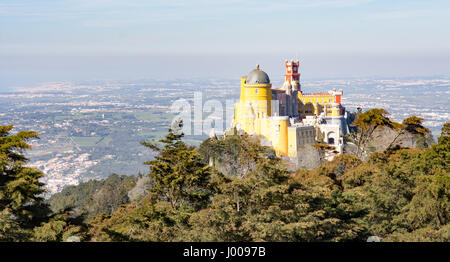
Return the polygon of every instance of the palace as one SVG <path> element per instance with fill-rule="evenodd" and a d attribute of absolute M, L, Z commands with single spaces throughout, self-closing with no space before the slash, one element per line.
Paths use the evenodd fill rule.
<path fill-rule="evenodd" d="M 345 109 L 341 105 L 342 90 L 333 90 L 326 93 L 318 93 L 306 94 L 301 91 L 299 68 L 299 61 L 286 61 L 285 64 L 286 70 L 284 82 L 281 88 L 273 88 L 268 75 L 257 66 L 248 75 L 241 78 L 240 100 L 235 106 L 235 112 L 233 126 L 251 135 L 257 135 L 263 138 L 264 142 L 272 146 L 278 156 L 297 157 L 303 146 L 314 144 L 317 140 L 321 140 L 335 147 L 337 152 L 342 152 L 343 141 L 340 135 L 348 132 Z"/>

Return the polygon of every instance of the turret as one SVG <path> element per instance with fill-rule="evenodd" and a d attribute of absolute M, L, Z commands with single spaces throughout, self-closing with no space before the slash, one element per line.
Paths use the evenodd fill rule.
<path fill-rule="evenodd" d="M 289 63 L 288 60 L 285 60 L 286 73 L 284 74 L 285 78 L 285 83 L 288 82 L 294 91 L 301 91 L 300 80 L 299 81 L 300 76 L 300 73 L 298 73 L 299 67 L 299 61 L 298 59 L 295 63 L 292 59 Z"/>

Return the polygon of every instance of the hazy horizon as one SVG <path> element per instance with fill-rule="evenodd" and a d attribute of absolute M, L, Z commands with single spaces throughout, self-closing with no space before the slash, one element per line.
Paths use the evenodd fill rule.
<path fill-rule="evenodd" d="M 167 79 L 212 78 L 237 78 L 248 73 L 258 62 L 273 80 L 282 76 L 284 59 L 300 59 L 302 79 L 361 77 L 397 77 L 449 75 L 450 61 L 450 2 L 441 0 L 419 0 L 399 1 L 375 0 L 300 0 L 296 1 L 244 0 L 213 1 L 199 0 L 186 1 L 170 0 L 164 2 L 133 0 L 126 1 L 110 0 L 64 0 L 56 1 L 5 0 L 0 3 L 0 90 L 50 81 L 101 79 L 133 80 L 143 78 Z"/>
<path fill-rule="evenodd" d="M 245 75 L 254 68 L 256 64 L 260 64 L 261 68 L 268 73 L 272 81 L 280 80 L 284 71 L 283 63 L 285 59 L 296 58 L 280 55 L 227 55 L 178 55 L 166 56 L 162 55 L 128 56 L 40 56 L 2 56 L 0 62 L 0 91 L 13 91 L 15 87 L 23 87 L 32 86 L 44 82 L 63 81 L 106 80 L 122 80 L 133 81 L 141 79 L 150 79 L 169 80 L 210 78 L 225 79 L 235 79 L 239 83 L 239 77 Z M 355 78 L 439 77 L 450 77 L 446 68 L 450 68 L 450 56 L 424 56 L 408 57 L 396 55 L 384 56 L 330 56 L 306 55 L 299 58 L 301 62 L 301 80 Z"/>

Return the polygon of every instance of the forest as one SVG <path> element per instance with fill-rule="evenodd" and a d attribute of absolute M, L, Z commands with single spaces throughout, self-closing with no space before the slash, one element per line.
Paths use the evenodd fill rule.
<path fill-rule="evenodd" d="M 38 137 L 37 133 L 25 130 L 12 135 L 13 126 L 0 126 L 0 241 L 125 241 L 129 242 L 144 241 L 172 242 L 205 241 L 250 242 L 254 241 L 325 242 L 365 241 L 373 235 L 384 241 L 433 241 L 446 242 L 450 240 L 450 169 L 450 123 L 444 124 L 440 137 L 432 144 L 424 143 L 422 138 L 419 146 L 412 148 L 401 147 L 395 140 L 407 132 L 424 138 L 430 131 L 422 125 L 423 118 L 412 116 L 399 123 L 390 120 L 384 109 L 372 109 L 358 115 L 354 123 L 354 133 L 346 139 L 355 145 L 355 151 L 338 155 L 331 161 L 325 161 L 313 169 L 291 169 L 285 159 L 277 157 L 271 148 L 260 145 L 258 137 L 233 133 L 207 139 L 198 147 L 188 145 L 182 141 L 182 121 L 171 125 L 165 137 L 157 141 L 143 141 L 141 145 L 157 153 L 155 158 L 144 163 L 149 167 L 148 174 L 139 174 L 135 177 L 113 174 L 103 180 L 95 180 L 68 187 L 46 200 L 41 197 L 45 186 L 38 180 L 45 174 L 27 165 L 26 150 L 30 149 L 29 141 Z M 386 128 L 394 130 L 397 134 L 383 151 L 369 150 L 374 132 Z M 316 150 L 333 150 L 318 142 Z"/>

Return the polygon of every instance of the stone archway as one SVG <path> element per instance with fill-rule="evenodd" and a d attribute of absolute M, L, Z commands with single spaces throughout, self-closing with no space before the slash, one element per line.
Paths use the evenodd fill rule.
<path fill-rule="evenodd" d="M 333 145 L 334 143 L 334 138 L 333 137 L 329 137 L 328 140 L 328 144 Z"/>
<path fill-rule="evenodd" d="M 332 131 L 330 132 L 328 132 L 327 137 L 327 143 L 331 145 L 333 145 L 337 142 L 336 133 Z"/>

